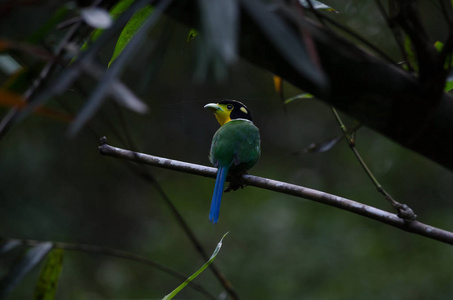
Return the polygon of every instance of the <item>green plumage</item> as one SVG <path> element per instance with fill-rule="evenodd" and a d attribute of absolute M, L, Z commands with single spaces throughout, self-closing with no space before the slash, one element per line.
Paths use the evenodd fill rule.
<path fill-rule="evenodd" d="M 260 137 L 258 128 L 249 120 L 241 119 L 235 119 L 220 127 L 214 135 L 211 145 L 210 158 L 211 163 L 218 168 L 220 166 L 228 168 L 233 172 L 245 172 L 255 165 L 260 156 Z"/>

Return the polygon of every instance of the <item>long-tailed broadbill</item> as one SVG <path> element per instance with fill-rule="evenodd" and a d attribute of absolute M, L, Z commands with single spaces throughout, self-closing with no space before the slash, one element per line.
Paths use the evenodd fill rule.
<path fill-rule="evenodd" d="M 212 164 L 218 168 L 209 216 L 209 220 L 213 223 L 217 223 L 220 210 L 220 206 L 224 185 L 228 174 L 235 176 L 245 173 L 256 164 L 259 159 L 261 151 L 260 146 L 260 136 L 259 131 L 252 121 L 251 113 L 243 103 L 235 100 L 223 100 L 217 103 L 210 103 L 204 106 L 213 112 L 220 126 L 220 127 L 215 133 L 212 140 L 209 158 Z M 233 190 L 239 187 L 233 188 Z"/>

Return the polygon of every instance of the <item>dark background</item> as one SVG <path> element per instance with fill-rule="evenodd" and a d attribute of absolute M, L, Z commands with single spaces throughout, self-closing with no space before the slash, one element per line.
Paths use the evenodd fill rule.
<path fill-rule="evenodd" d="M 68 138 L 68 123 L 35 114 L 17 124 L 0 142 L 0 236 L 5 237 L 91 244 L 120 249 L 143 255 L 189 276 L 204 263 L 155 189 L 129 169 L 123 161 L 100 155 L 97 148 L 99 137 L 106 135 L 111 145 L 125 147 L 120 139 L 129 136 L 141 152 L 209 166 L 208 155 L 211 139 L 218 125 L 212 114 L 202 108 L 205 104 L 227 98 L 243 101 L 252 112 L 262 137 L 262 158 L 249 173 L 316 189 L 389 210 L 389 206 L 371 183 L 344 141 L 325 153 L 302 153 L 311 142 L 320 142 L 339 134 L 340 130 L 328 106 L 315 99 L 297 100 L 285 105 L 274 90 L 272 75 L 240 59 L 229 70 L 228 78 L 221 83 L 209 74 L 204 81 L 197 76 L 199 37 L 188 44 L 184 41 L 190 29 L 164 17 L 149 34 L 149 42 L 160 44 L 154 52 L 144 44 L 121 78 L 149 107 L 149 114 L 139 115 L 107 103 L 96 117 L 74 138 Z M 452 248 L 448 245 L 408 233 L 350 213 L 301 199 L 251 187 L 224 195 L 219 222 L 215 227 L 207 218 L 215 180 L 147 166 L 208 252 L 212 252 L 223 234 L 229 232 L 215 263 L 230 281 L 242 299 L 450 299 L 453 294 Z M 365 127 L 357 133 L 357 147 L 375 175 L 394 198 L 411 206 L 423 222 L 448 230 L 453 228 L 452 208 L 453 178 L 451 172 L 401 147 Z M 148 266 L 107 256 L 67 251 L 56 299 L 161 299 L 181 282 Z M 397 47 L 372 1 L 326 1 L 340 12 L 329 15 L 363 35 L 398 60 Z M 24 40 L 51 15 L 58 5 L 50 2 L 46 4 L 17 8 L 0 18 L 0 36 L 5 39 Z M 75 112 L 87 97 L 75 89 L 48 103 L 49 107 L 62 110 L 64 106 Z M 11 299 L 31 298 L 39 271 L 35 270 L 13 292 Z M 438 29 L 437 10 L 427 4 L 422 12 L 432 35 L 440 38 L 445 34 Z M 223 289 L 208 269 L 195 280 L 217 296 Z M 0 258 L 0 274 L 5 274 L 19 250 Z M 188 299 L 201 299 L 201 295 L 187 287 L 177 297 Z M 105 64 L 109 61 L 115 41 L 103 48 L 105 56 L 100 58 Z M 285 83 L 284 92 L 287 98 L 303 92 Z M 92 79 L 84 78 L 78 83 L 89 92 L 96 84 Z M 347 126 L 354 121 L 344 116 Z M 58 39 L 58 30 L 49 39 Z M 8 108 L 0 108 L 3 115 Z"/>

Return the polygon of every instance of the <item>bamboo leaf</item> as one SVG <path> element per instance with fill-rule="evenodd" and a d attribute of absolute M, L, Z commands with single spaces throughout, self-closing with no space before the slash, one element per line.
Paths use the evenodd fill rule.
<path fill-rule="evenodd" d="M 53 246 L 52 242 L 44 242 L 30 249 L 24 254 L 22 258 L 13 265 L 7 274 L 0 282 L 0 299 L 4 299 L 20 282 L 41 260 L 46 256 Z"/>
<path fill-rule="evenodd" d="M 287 99 L 288 100 L 285 100 L 284 104 L 287 104 L 296 100 L 305 99 L 313 98 L 314 96 L 311 94 L 307 93 L 303 93 Z"/>
<path fill-rule="evenodd" d="M 85 23 L 94 28 L 101 29 L 106 29 L 112 26 L 113 20 L 110 15 L 109 12 L 102 8 L 96 7 L 88 7 L 86 8 L 85 8 L 80 11 L 80 15 L 85 22 Z"/>
<path fill-rule="evenodd" d="M 194 279 L 199 275 L 213 262 L 220 250 L 221 249 L 223 240 L 228 233 L 228 232 L 223 235 L 223 236 L 217 245 L 211 257 L 203 266 L 187 279 L 179 286 L 169 294 L 165 296 L 162 300 L 169 300 L 173 298 L 175 296 L 186 286 Z"/>
<path fill-rule="evenodd" d="M 338 11 L 331 7 L 319 1 L 313 0 L 310 1 L 315 10 L 320 10 L 333 12 L 338 13 Z M 306 8 L 310 8 L 310 6 L 308 2 L 308 0 L 299 0 L 299 2 L 302 6 Z"/>
<path fill-rule="evenodd" d="M 33 300 L 54 300 L 60 275 L 62 269 L 64 249 L 54 249 L 48 254 L 48 258 L 46 263 L 40 274 L 33 296 Z"/>
<path fill-rule="evenodd" d="M 265 38 L 269 40 L 276 50 L 281 53 L 282 57 L 308 82 L 314 86 L 319 91 L 323 91 L 328 90 L 329 83 L 327 78 L 322 70 L 315 65 L 306 49 L 306 46 L 284 22 L 264 7 L 262 3 L 256 0 L 242 0 L 241 3 L 244 9 L 244 11 L 261 30 Z"/>
<path fill-rule="evenodd" d="M 0 246 L 0 255 L 2 255 L 12 250 L 22 244 L 21 243 L 19 240 L 8 240 L 4 242 Z"/>
<path fill-rule="evenodd" d="M 126 25 L 122 31 L 118 39 L 111 59 L 108 66 L 110 66 L 113 62 L 122 52 L 126 46 L 131 40 L 142 26 L 154 9 L 151 5 L 147 5 L 136 12 Z"/>

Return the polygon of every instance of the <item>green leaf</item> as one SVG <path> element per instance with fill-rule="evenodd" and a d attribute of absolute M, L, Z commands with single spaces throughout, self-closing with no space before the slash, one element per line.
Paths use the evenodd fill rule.
<path fill-rule="evenodd" d="M 453 89 L 453 79 L 448 81 L 447 81 L 445 85 L 444 90 L 446 92 L 448 92 Z"/>
<path fill-rule="evenodd" d="M 113 62 L 121 53 L 129 42 L 135 35 L 142 26 L 152 12 L 153 8 L 150 4 L 141 9 L 136 12 L 126 25 L 122 31 L 118 39 L 111 59 L 108 66 L 110 66 Z"/>
<path fill-rule="evenodd" d="M 191 41 L 193 39 L 198 35 L 198 31 L 197 30 L 192 28 L 189 32 L 186 40 L 187 43 Z"/>
<path fill-rule="evenodd" d="M 413 50 L 412 45 L 411 39 L 407 36 L 405 37 L 404 46 L 405 50 L 407 55 L 408 63 L 413 67 L 415 71 L 418 71 L 418 63 L 416 55 Z"/>
<path fill-rule="evenodd" d="M 47 261 L 45 265 L 40 274 L 33 296 L 33 300 L 52 300 L 55 298 L 58 282 L 62 268 L 64 249 L 54 249 L 49 253 Z"/>
<path fill-rule="evenodd" d="M 20 282 L 48 253 L 52 249 L 53 245 L 51 242 L 45 242 L 41 243 L 27 251 L 20 260 L 13 265 L 6 276 L 0 281 L 0 299 L 4 299 Z"/>
<path fill-rule="evenodd" d="M 115 20 L 116 20 L 121 13 L 128 9 L 135 0 L 123 0 L 119 2 L 114 6 L 113 6 L 109 13 L 114 21 Z M 90 42 L 93 42 L 98 39 L 101 34 L 106 30 L 103 29 L 97 29 L 92 32 L 89 41 L 84 43 L 81 48 L 80 51 L 84 51 L 88 46 Z"/>
<path fill-rule="evenodd" d="M 300 94 L 296 96 L 290 98 L 284 101 L 284 104 L 287 104 L 294 101 L 294 100 L 307 99 L 315 97 L 311 94 L 307 93 L 302 93 L 304 94 Z"/>
<path fill-rule="evenodd" d="M 175 296 L 186 286 L 194 279 L 200 274 L 213 262 L 221 248 L 223 240 L 228 233 L 228 232 L 223 235 L 223 236 L 217 245 L 210 259 L 197 271 L 187 279 L 179 286 L 169 294 L 165 296 L 162 300 L 169 300 L 173 298 Z"/>
<path fill-rule="evenodd" d="M 329 11 L 333 12 L 338 13 L 338 11 L 331 7 L 319 1 L 313 0 L 310 1 L 314 9 L 317 10 Z M 305 8 L 310 8 L 310 6 L 308 2 L 308 0 L 299 0 L 299 3 Z"/>

